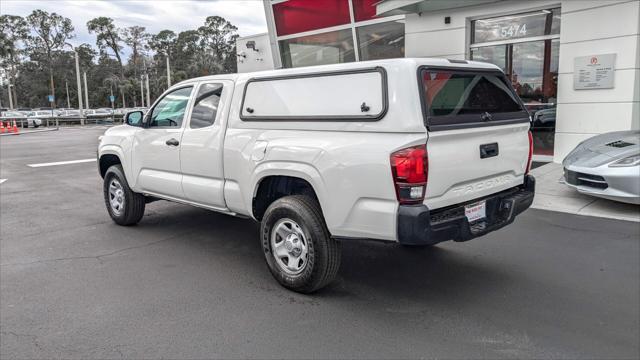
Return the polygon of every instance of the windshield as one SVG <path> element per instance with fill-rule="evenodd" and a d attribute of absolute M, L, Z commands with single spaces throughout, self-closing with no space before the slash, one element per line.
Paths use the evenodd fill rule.
<path fill-rule="evenodd" d="M 450 70 L 423 70 L 421 74 L 426 113 L 429 125 L 456 125 L 474 123 L 485 123 L 490 121 L 528 118 L 528 114 L 503 74 L 498 72 L 478 72 Z"/>

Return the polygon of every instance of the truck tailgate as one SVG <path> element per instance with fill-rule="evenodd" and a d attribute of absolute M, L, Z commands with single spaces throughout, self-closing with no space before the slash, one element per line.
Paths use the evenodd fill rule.
<path fill-rule="evenodd" d="M 528 137 L 529 123 L 494 126 L 435 132 L 430 133 L 427 143 L 427 149 L 429 165 L 429 172 L 426 190 L 425 204 L 431 209 L 435 209 L 472 200 L 522 184 L 528 159 Z M 497 155 L 481 158 L 481 146 L 489 144 L 491 149 L 497 143 Z"/>
<path fill-rule="evenodd" d="M 529 130 L 530 126 L 529 115 L 504 74 L 500 70 L 441 68 L 422 68 L 419 73 L 422 84 L 421 93 L 425 123 L 427 130 L 428 177 L 424 202 L 431 210 L 473 200 L 522 184 L 529 160 Z"/>

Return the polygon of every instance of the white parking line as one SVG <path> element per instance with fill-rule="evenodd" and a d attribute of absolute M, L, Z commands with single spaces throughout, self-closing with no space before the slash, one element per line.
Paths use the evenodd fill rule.
<path fill-rule="evenodd" d="M 95 162 L 97 158 L 91 158 L 89 159 L 72 160 L 68 161 L 53 162 L 47 163 L 28 164 L 26 165 L 33 168 L 42 167 L 54 166 L 72 164 L 91 162 Z"/>
<path fill-rule="evenodd" d="M 8 180 L 6 179 L 0 179 L 0 184 L 4 183 L 4 182 Z"/>

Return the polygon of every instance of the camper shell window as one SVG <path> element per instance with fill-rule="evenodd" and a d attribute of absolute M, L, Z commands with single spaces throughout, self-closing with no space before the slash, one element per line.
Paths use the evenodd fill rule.
<path fill-rule="evenodd" d="M 377 121 L 384 117 L 388 107 L 386 71 L 381 67 L 330 72 L 300 74 L 261 78 L 253 78 L 247 81 L 242 101 L 240 118 L 245 121 Z"/>
<path fill-rule="evenodd" d="M 421 98 L 426 125 L 430 131 L 510 124 L 529 121 L 529 114 L 506 77 L 500 70 L 439 68 L 433 68 L 421 67 L 418 72 Z"/>

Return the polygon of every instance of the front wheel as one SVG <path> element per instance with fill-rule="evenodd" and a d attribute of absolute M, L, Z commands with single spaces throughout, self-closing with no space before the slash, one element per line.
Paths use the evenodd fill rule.
<path fill-rule="evenodd" d="M 319 205 L 316 200 L 308 196 L 294 195 L 281 198 L 272 203 L 266 211 L 261 224 L 261 240 L 267 264 L 274 278 L 283 286 L 291 290 L 302 293 L 311 293 L 329 284 L 336 276 L 339 268 L 341 255 L 340 244 L 330 236 L 325 224 Z"/>
<path fill-rule="evenodd" d="M 113 165 L 105 172 L 103 187 L 104 200 L 109 214 L 113 221 L 120 225 L 126 226 L 136 224 L 142 219 L 145 209 L 145 197 L 138 193 L 133 192 L 130 188 L 127 182 L 121 165 Z"/>

